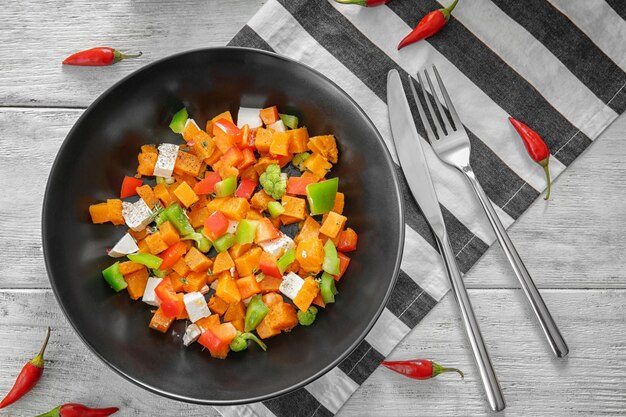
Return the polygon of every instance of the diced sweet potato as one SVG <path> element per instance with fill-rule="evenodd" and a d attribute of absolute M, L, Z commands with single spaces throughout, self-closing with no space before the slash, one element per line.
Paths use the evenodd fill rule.
<path fill-rule="evenodd" d="M 150 253 L 150 250 L 144 238 L 141 240 L 137 241 L 138 248 L 139 248 L 138 252 L 141 253 Z"/>
<path fill-rule="evenodd" d="M 264 217 L 261 212 L 254 208 L 251 208 L 248 213 L 246 217 L 246 219 L 253 220 L 259 220 Z"/>
<path fill-rule="evenodd" d="M 328 160 L 318 153 L 314 153 L 302 163 L 302 166 L 314 175 L 319 179 L 325 177 L 328 172 L 332 167 L 332 164 Z"/>
<path fill-rule="evenodd" d="M 174 173 L 179 175 L 186 174 L 196 177 L 198 176 L 202 165 L 202 161 L 199 158 L 192 154 L 187 152 L 179 151 L 174 168 Z"/>
<path fill-rule="evenodd" d="M 261 291 L 255 276 L 253 275 L 249 275 L 244 277 L 237 280 L 236 283 L 238 287 L 242 299 L 245 299 L 253 295 L 260 293 Z"/>
<path fill-rule="evenodd" d="M 196 272 L 206 272 L 212 265 L 212 261 L 194 246 L 189 249 L 189 250 L 185 256 L 184 259 L 191 271 Z"/>
<path fill-rule="evenodd" d="M 316 280 L 312 277 L 307 277 L 304 281 L 304 283 L 300 290 L 296 296 L 293 300 L 294 305 L 296 305 L 300 310 L 305 311 L 307 310 L 320 291 L 319 285 Z"/>
<path fill-rule="evenodd" d="M 301 128 L 290 130 L 287 132 L 290 136 L 289 151 L 292 154 L 304 152 L 308 150 L 307 144 L 309 139 L 308 131 L 306 127 L 301 127 Z"/>
<path fill-rule="evenodd" d="M 172 224 L 170 221 L 163 222 L 158 228 L 162 239 L 168 246 L 168 247 L 180 241 L 180 237 L 178 232 L 176 228 Z"/>
<path fill-rule="evenodd" d="M 273 137 L 273 131 L 266 129 L 262 128 L 258 128 L 256 132 L 255 141 L 255 146 L 260 153 L 265 153 L 269 152 Z"/>
<path fill-rule="evenodd" d="M 339 214 L 343 213 L 345 201 L 345 197 L 344 193 L 338 192 L 336 194 L 334 206 L 332 210 L 333 211 Z"/>
<path fill-rule="evenodd" d="M 236 259 L 243 255 L 244 254 L 251 248 L 252 244 L 251 243 L 247 243 L 245 244 L 236 244 L 231 247 L 228 251 L 232 259 Z"/>
<path fill-rule="evenodd" d="M 266 317 L 268 326 L 275 329 L 283 331 L 289 331 L 298 324 L 297 316 L 294 307 L 290 304 L 283 302 L 275 305 L 270 308 L 270 311 Z"/>
<path fill-rule="evenodd" d="M 257 327 L 256 331 L 258 335 L 261 339 L 266 339 L 277 335 L 280 334 L 280 330 L 279 330 L 272 328 L 268 325 L 267 316 L 265 317 Z"/>
<path fill-rule="evenodd" d="M 228 307 L 228 303 L 227 303 L 222 299 L 219 297 L 215 295 L 213 295 L 210 299 L 208 303 L 208 305 L 209 309 L 215 313 L 220 316 L 224 315 Z"/>
<path fill-rule="evenodd" d="M 289 155 L 289 147 L 290 135 L 286 132 L 274 132 L 272 135 L 272 140 L 270 146 L 269 151 L 272 155 L 276 155 L 285 156 Z"/>
<path fill-rule="evenodd" d="M 108 199 L 106 205 L 107 203 L 108 214 L 109 220 L 115 225 L 121 225 L 125 223 L 122 213 L 122 201 L 119 199 Z"/>
<path fill-rule="evenodd" d="M 245 218 L 250 207 L 249 202 L 245 198 L 239 197 L 230 197 L 223 202 L 222 206 L 221 204 L 220 210 L 225 216 L 232 220 L 240 220 Z"/>
<path fill-rule="evenodd" d="M 340 214 L 330 211 L 327 215 L 319 231 L 323 234 L 331 238 L 335 238 L 337 235 L 343 228 L 346 222 L 347 218 Z"/>
<path fill-rule="evenodd" d="M 243 319 L 236 319 L 238 320 L 233 320 L 228 323 L 231 323 L 238 331 L 243 333 L 245 329 L 245 320 Z"/>
<path fill-rule="evenodd" d="M 146 268 L 144 265 L 130 261 L 125 261 L 127 262 L 120 262 L 119 267 L 120 271 L 124 276 L 140 270 Z"/>
<path fill-rule="evenodd" d="M 143 239 L 149 234 L 147 228 L 145 228 L 140 231 L 134 231 L 131 229 L 127 229 L 127 233 L 129 233 L 135 240 L 136 241 L 142 240 Z"/>
<path fill-rule="evenodd" d="M 241 256 L 235 259 L 235 264 L 238 274 L 243 277 L 249 275 L 254 274 L 259 267 L 259 262 L 262 252 L 263 252 L 261 248 L 256 246 L 249 250 Z"/>
<path fill-rule="evenodd" d="M 229 322 L 234 320 L 245 319 L 245 313 L 246 309 L 243 302 L 238 302 L 229 304 L 223 318 L 225 322 Z"/>
<path fill-rule="evenodd" d="M 154 187 L 153 191 L 154 195 L 161 201 L 162 205 L 166 207 L 175 202 L 175 200 L 171 195 L 167 187 L 163 184 L 158 184 Z"/>
<path fill-rule="evenodd" d="M 190 268 L 189 267 L 185 261 L 183 257 L 176 262 L 172 268 L 175 272 L 184 277 L 190 272 Z"/>
<path fill-rule="evenodd" d="M 285 210 L 283 214 L 285 216 L 291 217 L 300 220 L 304 220 L 306 216 L 306 201 L 302 198 L 284 195 L 281 200 L 282 205 Z"/>
<path fill-rule="evenodd" d="M 212 137 L 207 132 L 203 131 L 194 123 L 188 123 L 182 133 L 184 139 L 191 147 L 190 152 L 197 156 L 201 161 L 211 156 L 215 148 L 215 143 Z"/>
<path fill-rule="evenodd" d="M 152 188 L 147 184 L 145 184 L 135 189 L 137 193 L 151 209 L 154 205 L 160 200 L 155 195 Z"/>
<path fill-rule="evenodd" d="M 144 240 L 148 246 L 150 253 L 154 255 L 157 255 L 165 250 L 169 247 L 167 243 L 165 243 L 161 236 L 161 232 L 157 232 L 147 236 Z"/>
<path fill-rule="evenodd" d="M 228 251 L 223 251 L 225 252 L 218 253 L 214 261 L 212 270 L 214 274 L 220 274 L 221 272 L 228 271 L 235 266 L 235 264 L 230 255 Z"/>
<path fill-rule="evenodd" d="M 296 249 L 296 260 L 299 262 L 300 266 L 303 270 L 317 274 L 321 271 L 324 255 L 323 245 L 320 239 L 316 238 L 304 239 L 299 242 Z"/>
<path fill-rule="evenodd" d="M 196 325 L 199 326 L 203 333 L 206 330 L 211 327 L 218 326 L 220 323 L 220 319 L 218 314 L 213 314 L 209 316 L 202 318 L 195 322 Z M 226 305 L 225 302 L 224 305 Z"/>
<path fill-rule="evenodd" d="M 303 223 L 299 233 L 295 236 L 294 241 L 296 244 L 303 240 L 308 239 L 319 238 L 320 225 L 315 219 L 311 217 L 307 217 Z"/>
<path fill-rule="evenodd" d="M 254 166 L 254 168 L 259 176 L 260 175 L 266 170 L 267 166 L 274 164 L 279 164 L 279 163 L 278 159 L 273 157 L 267 156 L 262 156 L 257 162 Z"/>
<path fill-rule="evenodd" d="M 281 224 L 282 225 L 287 225 L 297 223 L 301 221 L 302 219 L 298 217 L 294 217 L 282 214 L 276 219 L 281 222 L 280 223 L 279 228 Z"/>
<path fill-rule="evenodd" d="M 187 182 L 182 182 L 176 189 L 174 192 L 175 195 L 182 204 L 187 208 L 199 200 L 198 196 Z"/>
<path fill-rule="evenodd" d="M 160 306 L 153 316 L 150 322 L 149 327 L 160 332 L 164 333 L 168 330 L 175 318 L 176 317 L 168 317 L 163 311 Z"/>
<path fill-rule="evenodd" d="M 250 201 L 251 206 L 261 211 L 266 211 L 267 209 L 268 203 L 275 200 L 270 196 L 262 189 L 253 195 Z"/>
<path fill-rule="evenodd" d="M 136 300 L 143 296 L 146 286 L 148 278 L 148 272 L 146 268 L 143 268 L 124 276 L 124 278 L 127 284 L 127 290 L 131 299 Z"/>
<path fill-rule="evenodd" d="M 215 198 L 208 202 L 206 207 L 209 213 L 209 215 L 216 211 L 220 211 L 222 206 L 226 201 L 229 197 L 217 197 L 219 198 Z"/>
<path fill-rule="evenodd" d="M 188 213 L 189 219 L 191 224 L 194 229 L 196 229 L 203 226 L 204 222 L 209 215 L 209 210 L 206 206 L 200 207 L 194 206 Z"/>
<path fill-rule="evenodd" d="M 284 302 L 283 296 L 280 293 L 276 292 L 272 292 L 265 294 L 262 298 L 264 303 L 269 307 L 273 307 L 273 306 Z"/>
<path fill-rule="evenodd" d="M 208 276 L 206 272 L 189 272 L 186 278 L 183 282 L 183 290 L 186 292 L 199 292 L 202 287 L 207 284 Z"/>
<path fill-rule="evenodd" d="M 273 276 L 265 275 L 262 281 L 259 282 L 259 286 L 263 294 L 266 294 L 274 292 L 278 292 L 282 279 Z"/>
<path fill-rule="evenodd" d="M 319 136 L 311 137 L 308 143 L 308 148 L 315 153 L 318 153 L 333 163 L 337 163 L 338 159 L 338 151 L 336 141 L 334 135 L 325 135 Z"/>
<path fill-rule="evenodd" d="M 137 177 L 146 176 L 154 176 L 154 168 L 156 164 L 158 157 L 158 153 L 148 152 L 143 152 L 138 154 L 138 162 L 139 162 L 137 170 Z"/>
<path fill-rule="evenodd" d="M 178 273 L 176 271 L 172 271 L 169 275 L 172 286 L 174 292 L 178 292 L 183 291 L 184 285 L 187 281 L 187 278 L 182 276 Z"/>
<path fill-rule="evenodd" d="M 109 220 L 108 206 L 106 202 L 95 204 L 89 206 L 89 210 L 91 218 L 93 224 L 99 224 L 108 222 Z"/>
<path fill-rule="evenodd" d="M 218 283 L 216 289 L 216 295 L 221 298 L 228 303 L 233 303 L 241 301 L 241 296 L 240 294 L 234 278 L 231 276 L 229 271 L 225 271 L 218 275 Z"/>

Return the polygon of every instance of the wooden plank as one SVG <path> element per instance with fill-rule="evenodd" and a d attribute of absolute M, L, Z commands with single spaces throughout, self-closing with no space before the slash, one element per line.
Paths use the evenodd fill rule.
<path fill-rule="evenodd" d="M 624 415 L 626 411 L 626 333 L 622 330 L 626 319 L 626 290 L 544 290 L 544 296 L 561 328 L 571 350 L 569 358 L 560 360 L 553 357 L 543 339 L 531 313 L 524 303 L 519 290 L 470 290 L 470 295 L 507 402 L 506 416 L 561 416 Z M 494 415 L 488 409 L 458 316 L 458 311 L 451 296 L 447 296 L 395 350 L 389 357 L 395 360 L 418 358 L 429 358 L 450 366 L 457 366 L 466 372 L 466 378 L 461 382 L 456 374 L 443 375 L 432 381 L 413 381 L 382 368 L 378 369 L 354 395 L 338 415 L 342 417 L 368 415 L 397 417 L 406 416 L 485 416 Z"/>
<path fill-rule="evenodd" d="M 512 228 L 511 235 L 539 287 L 604 288 L 625 288 L 626 281 L 618 278 L 626 267 L 626 260 L 622 255 L 626 224 L 623 220 L 626 204 L 622 196 L 626 194 L 626 168 L 622 163 L 626 156 L 626 149 L 623 145 L 626 131 L 626 116 L 622 116 L 579 160 L 557 180 L 554 187 L 554 199 L 548 202 L 539 199 Z M 83 110 L 7 108 L 0 111 L 0 178 L 13 179 L 0 182 L 0 211 L 0 247 L 3 251 L 3 260 L 0 264 L 0 288 L 40 288 L 49 286 L 45 271 L 41 249 L 40 226 L 42 198 L 51 164 L 65 136 Z M 516 287 L 517 283 L 499 247 L 495 245 L 466 276 L 469 287 Z"/>
<path fill-rule="evenodd" d="M 95 2 L 84 0 L 61 2 L 50 0 L 28 0 L 19 2 L 3 2 L 0 30 L 0 66 L 2 73 L 0 80 L 0 106 L 88 106 L 94 99 L 115 82 L 146 64 L 169 55 L 192 49 L 225 45 L 262 4 L 264 0 L 191 0 L 183 2 L 173 0 L 159 1 L 157 7 L 153 1 L 117 1 Z M 100 45 L 107 45 L 130 51 L 141 51 L 145 54 L 139 59 L 125 61 L 106 68 L 82 68 L 62 66 L 61 61 L 70 53 Z"/>
<path fill-rule="evenodd" d="M 517 290 L 471 290 L 470 294 L 508 403 L 507 416 L 563 416 L 626 412 L 626 356 L 624 352 L 626 340 L 623 324 L 626 320 L 626 290 L 545 290 L 544 294 L 571 348 L 570 358 L 560 361 L 552 357 Z M 67 323 L 49 290 L 0 290 L 0 393 L 8 390 L 23 362 L 38 350 L 46 324 L 53 327 L 46 372 L 40 383 L 28 398 L 9 409 L 13 416 L 31 416 L 63 401 L 84 401 L 96 406 L 119 405 L 124 409 L 119 415 L 147 415 L 158 409 L 160 415 L 216 415 L 214 409 L 171 401 L 141 390 L 111 371 L 90 353 Z M 391 359 L 430 358 L 451 366 L 458 366 L 467 373 L 464 382 L 454 375 L 443 375 L 432 381 L 413 381 L 379 368 L 354 395 L 339 413 L 341 417 L 371 415 L 389 416 L 440 415 L 490 415 L 486 407 L 453 299 L 446 296 L 435 309 L 392 353 Z"/>

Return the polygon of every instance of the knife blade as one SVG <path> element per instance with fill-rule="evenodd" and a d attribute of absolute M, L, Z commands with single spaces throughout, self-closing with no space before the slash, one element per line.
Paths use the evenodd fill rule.
<path fill-rule="evenodd" d="M 425 157 L 424 152 L 404 90 L 400 76 L 397 70 L 392 70 L 388 72 L 387 87 L 387 101 L 394 146 L 403 172 L 407 180 L 410 189 L 428 223 L 439 239 L 443 239 L 445 232 L 445 225 L 439 203 Z"/>

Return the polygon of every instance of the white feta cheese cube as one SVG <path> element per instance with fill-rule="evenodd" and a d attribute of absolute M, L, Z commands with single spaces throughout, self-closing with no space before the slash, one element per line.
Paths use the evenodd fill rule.
<path fill-rule="evenodd" d="M 163 278 L 149 277 L 143 294 L 142 301 L 149 305 L 157 307 L 161 304 L 155 292 L 155 288 L 159 285 Z"/>
<path fill-rule="evenodd" d="M 260 117 L 260 113 L 261 109 L 240 107 L 237 118 L 237 127 L 242 128 L 246 123 L 251 128 L 256 128 L 262 126 L 262 121 Z"/>
<path fill-rule="evenodd" d="M 199 326 L 195 324 L 189 324 L 191 325 L 187 326 L 186 330 L 183 336 L 183 343 L 186 347 L 198 340 L 202 333 L 202 332 Z"/>
<path fill-rule="evenodd" d="M 286 128 L 281 118 L 277 121 L 267 126 L 267 127 L 272 129 L 276 132 L 285 132 L 286 130 Z"/>
<path fill-rule="evenodd" d="M 125 222 L 128 227 L 135 231 L 142 231 L 152 220 L 152 211 L 143 199 L 139 199 L 136 203 L 122 202 L 122 214 Z"/>
<path fill-rule="evenodd" d="M 185 305 L 186 310 L 189 316 L 190 321 L 195 322 L 202 318 L 210 316 L 211 314 L 206 301 L 203 294 L 199 292 L 192 292 L 186 293 L 183 297 L 183 301 Z"/>
<path fill-rule="evenodd" d="M 171 177 L 173 172 L 177 157 L 179 148 L 179 146 L 174 144 L 164 143 L 158 146 L 158 151 L 159 151 L 157 160 L 155 164 L 154 171 L 154 175 L 157 176 L 167 178 Z"/>
<path fill-rule="evenodd" d="M 234 220 L 229 220 L 229 223 L 228 228 L 226 233 L 228 233 L 235 234 L 238 226 L 239 222 Z"/>
<path fill-rule="evenodd" d="M 296 247 L 294 241 L 288 236 L 282 233 L 281 232 L 281 236 L 275 239 L 259 243 L 259 245 L 264 251 L 269 253 L 277 257 L 281 256 L 285 252 L 290 249 Z"/>
<path fill-rule="evenodd" d="M 109 252 L 108 255 L 112 257 L 117 258 L 130 254 L 136 253 L 139 249 L 134 238 L 127 232 L 113 247 Z"/>
<path fill-rule="evenodd" d="M 283 277 L 283 281 L 281 283 L 279 287 L 280 292 L 289 298 L 293 300 L 297 295 L 304 283 L 304 281 L 301 277 L 291 271 L 290 273 Z"/>

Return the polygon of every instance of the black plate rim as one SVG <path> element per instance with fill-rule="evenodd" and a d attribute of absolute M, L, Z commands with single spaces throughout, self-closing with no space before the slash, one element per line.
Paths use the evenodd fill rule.
<path fill-rule="evenodd" d="M 57 302 L 74 331 L 91 352 L 118 375 L 140 387 L 161 396 L 184 402 L 205 405 L 240 405 L 272 399 L 299 389 L 319 378 L 335 367 L 353 351 L 367 336 L 382 313 L 394 288 L 399 272 L 404 249 L 405 228 L 404 213 L 404 204 L 400 188 L 398 176 L 390 153 L 380 133 L 364 110 L 340 87 L 328 77 L 311 67 L 298 61 L 275 53 L 254 48 L 225 46 L 221 47 L 197 48 L 164 57 L 140 68 L 127 75 L 108 88 L 95 99 L 85 110 L 70 129 L 59 149 L 52 165 L 45 188 L 42 210 L 42 244 L 46 273 Z M 82 121 L 91 111 L 102 100 L 120 85 L 137 74 L 161 63 L 184 55 L 217 50 L 238 50 L 244 53 L 253 53 L 266 55 L 301 67 L 330 84 L 359 111 L 376 134 L 376 138 L 382 146 L 384 160 L 390 169 L 399 215 L 399 233 L 397 243 L 399 248 L 395 261 L 393 275 L 383 301 L 363 332 L 347 349 L 332 362 L 321 370 L 296 384 L 278 391 L 268 394 L 259 396 L 234 400 L 210 400 L 175 394 L 152 386 L 127 374 L 110 362 L 102 355 L 84 337 L 60 300 L 59 290 L 51 273 L 51 260 L 48 255 L 48 242 L 46 238 L 47 224 L 52 221 L 47 209 L 51 184 L 60 163 L 61 158 L 70 138 Z"/>

